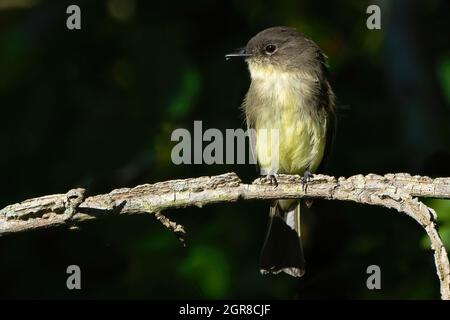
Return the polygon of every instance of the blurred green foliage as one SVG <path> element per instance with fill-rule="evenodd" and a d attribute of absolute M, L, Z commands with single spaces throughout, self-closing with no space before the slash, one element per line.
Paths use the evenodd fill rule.
<path fill-rule="evenodd" d="M 424 201 L 427 205 L 435 210 L 438 214 L 439 232 L 446 248 L 450 248 L 450 200 L 438 199 L 433 199 Z M 424 248 L 429 248 L 430 244 L 428 237 L 424 236 L 423 239 L 423 244 Z"/>
<path fill-rule="evenodd" d="M 438 66 L 437 71 L 439 75 L 439 79 L 441 83 L 443 91 L 446 97 L 448 106 L 450 103 L 450 56 L 446 56 L 448 57 L 443 58 L 441 62 Z"/>
<path fill-rule="evenodd" d="M 193 129 L 193 120 L 203 120 L 203 128 L 244 128 L 244 121 L 239 107 L 250 82 L 245 63 L 224 61 L 224 54 L 244 45 L 258 31 L 274 25 L 288 25 L 298 28 L 317 42 L 329 57 L 332 84 L 338 98 L 339 112 L 338 135 L 326 173 L 334 175 L 399 172 L 437 176 L 450 176 L 449 127 L 450 77 L 449 2 L 444 0 L 422 1 L 382 1 L 382 30 L 369 31 L 365 26 L 367 2 L 354 0 L 331 2 L 290 0 L 274 1 L 175 1 L 169 2 L 137 1 L 0 1 L 0 94 L 1 108 L 0 207 L 29 197 L 62 192 L 74 187 L 86 187 L 92 195 L 115 188 L 165 180 L 236 171 L 246 182 L 257 176 L 253 166 L 231 165 L 173 165 L 170 159 L 172 131 L 177 128 Z M 11 298 L 290 298 L 313 299 L 317 298 L 412 299 L 439 298 L 439 291 L 432 256 L 423 231 L 412 219 L 387 210 L 349 203 L 318 201 L 303 214 L 307 264 L 307 274 L 302 279 L 259 275 L 258 258 L 267 223 L 268 203 L 256 201 L 170 211 L 166 214 L 186 227 L 188 235 L 186 248 L 151 216 L 113 217 L 82 225 L 78 232 L 59 229 L 7 236 L 0 240 L 0 272 L 4 275 L 0 289 L 1 296 Z M 443 200 L 426 200 L 439 214 L 440 232 L 450 250 L 450 203 Z M 70 31 L 65 28 L 66 6 L 77 3 L 82 9 L 82 30 Z M 76 292 L 66 290 L 66 267 L 77 263 L 82 269 L 82 291 Z M 373 264 L 380 265 L 382 272 L 382 290 L 370 291 L 366 288 L 366 267 Z"/>

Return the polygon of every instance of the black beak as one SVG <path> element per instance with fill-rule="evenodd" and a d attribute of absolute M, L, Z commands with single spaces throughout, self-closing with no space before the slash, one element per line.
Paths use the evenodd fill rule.
<path fill-rule="evenodd" d="M 225 55 L 226 60 L 229 60 L 230 58 L 237 57 L 248 57 L 252 56 L 251 54 L 247 53 L 247 51 L 245 47 L 237 49 L 232 53 Z"/>

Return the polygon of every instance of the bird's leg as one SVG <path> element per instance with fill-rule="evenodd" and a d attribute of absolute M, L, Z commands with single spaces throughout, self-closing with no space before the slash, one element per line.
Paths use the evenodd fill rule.
<path fill-rule="evenodd" d="M 304 191 L 305 193 L 307 190 L 307 185 L 310 181 L 313 176 L 313 174 L 308 170 L 307 169 L 304 173 L 302 178 L 301 181 Z"/>

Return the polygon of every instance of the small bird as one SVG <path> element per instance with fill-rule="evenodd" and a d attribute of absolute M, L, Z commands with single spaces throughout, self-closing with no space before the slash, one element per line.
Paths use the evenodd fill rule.
<path fill-rule="evenodd" d="M 298 174 L 303 176 L 303 182 L 307 183 L 314 172 L 320 172 L 328 155 L 334 134 L 336 121 L 335 110 L 335 97 L 328 80 L 327 58 L 315 42 L 293 28 L 280 26 L 263 30 L 251 39 L 245 47 L 225 56 L 226 58 L 239 57 L 245 58 L 250 71 L 251 83 L 243 103 L 248 129 L 256 130 L 256 134 L 250 136 L 261 175 L 270 172 L 269 176 L 276 186 L 276 174 Z M 262 274 L 284 272 L 292 276 L 301 277 L 305 272 L 305 262 L 301 238 L 300 215 L 300 199 L 279 199 L 272 202 L 270 208 L 270 222 L 260 258 L 260 270 Z M 278 148 L 274 148 L 268 138 L 262 139 L 262 132 L 271 132 L 276 129 L 278 140 Z M 276 151 L 277 166 L 272 165 Z"/>

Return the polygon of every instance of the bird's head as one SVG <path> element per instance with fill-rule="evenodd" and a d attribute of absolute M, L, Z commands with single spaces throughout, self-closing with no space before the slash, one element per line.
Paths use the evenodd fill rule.
<path fill-rule="evenodd" d="M 312 67 L 317 63 L 318 59 L 322 59 L 322 53 L 316 44 L 294 28 L 286 27 L 274 27 L 263 30 L 252 38 L 245 47 L 238 49 L 234 52 L 226 55 L 227 59 L 235 57 L 240 57 L 245 59 L 249 66 L 250 72 L 254 74 L 260 73 L 265 74 L 275 72 L 288 72 L 305 71 L 308 67 Z"/>

